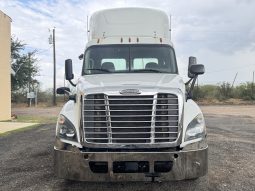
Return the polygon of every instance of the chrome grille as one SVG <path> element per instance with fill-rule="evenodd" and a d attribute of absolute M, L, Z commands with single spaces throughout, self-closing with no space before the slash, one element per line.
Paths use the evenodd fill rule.
<path fill-rule="evenodd" d="M 112 144 L 148 144 L 167 143 L 176 141 L 178 134 L 178 124 L 179 117 L 178 98 L 175 94 L 159 93 L 154 95 L 144 95 L 128 96 L 124 95 L 114 96 L 110 96 L 103 94 L 90 94 L 85 97 L 84 102 L 83 121 L 85 137 L 85 141 L 89 143 Z"/>

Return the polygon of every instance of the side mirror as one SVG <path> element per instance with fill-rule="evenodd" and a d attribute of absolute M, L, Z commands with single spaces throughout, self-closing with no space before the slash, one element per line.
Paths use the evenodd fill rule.
<path fill-rule="evenodd" d="M 190 74 L 197 76 L 195 75 L 200 75 L 205 73 L 205 70 L 204 65 L 200 64 L 195 64 L 197 65 L 191 65 L 191 67 L 189 69 L 189 73 L 192 73 Z"/>
<path fill-rule="evenodd" d="M 189 78 L 193 78 L 196 76 L 194 74 L 190 73 L 190 68 L 192 65 L 196 65 L 197 64 L 197 60 L 196 57 L 191 56 L 189 57 L 188 72 L 188 76 Z"/>
<path fill-rule="evenodd" d="M 70 88 L 66 87 L 59 87 L 61 88 L 57 88 L 56 92 L 58 93 L 56 94 L 64 95 L 62 94 L 70 93 Z"/>
<path fill-rule="evenodd" d="M 65 74 L 66 80 L 70 80 L 69 81 L 73 79 L 74 77 L 72 65 L 72 60 L 71 59 L 67 59 L 66 61 L 65 59 Z"/>

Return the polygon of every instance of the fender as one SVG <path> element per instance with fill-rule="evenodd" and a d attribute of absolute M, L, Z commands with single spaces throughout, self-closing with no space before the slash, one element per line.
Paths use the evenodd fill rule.
<path fill-rule="evenodd" d="M 199 106 L 193 100 L 189 99 L 184 103 L 183 120 L 183 131 L 182 144 L 179 146 L 182 148 L 187 145 L 196 142 L 201 141 L 201 138 L 192 140 L 187 142 L 184 142 L 184 140 L 186 132 L 187 127 L 192 120 L 199 114 L 203 114 Z"/>
<path fill-rule="evenodd" d="M 72 100 L 69 100 L 63 107 L 59 114 L 64 115 L 74 126 L 76 130 L 77 136 L 77 137 L 80 137 L 80 129 L 79 131 L 80 124 L 80 120 L 79 122 L 80 116 L 80 109 L 78 108 L 81 103 L 78 100 L 76 103 Z M 82 145 L 80 143 L 80 139 L 78 138 L 78 143 L 76 142 L 71 141 L 63 139 L 61 139 L 62 142 L 74 145 L 80 148 L 82 148 Z M 56 134 L 57 136 L 58 123 L 56 126 Z"/>

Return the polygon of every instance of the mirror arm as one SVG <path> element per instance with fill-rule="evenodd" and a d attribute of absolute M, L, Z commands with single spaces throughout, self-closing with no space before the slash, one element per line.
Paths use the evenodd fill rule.
<path fill-rule="evenodd" d="M 66 94 L 67 93 L 69 96 L 71 92 L 70 92 L 66 90 L 64 90 Z"/>
<path fill-rule="evenodd" d="M 69 100 L 73 100 L 76 104 L 76 94 L 72 95 L 69 95 Z"/>
<path fill-rule="evenodd" d="M 196 76 L 194 77 L 190 88 L 189 91 L 193 91 L 195 84 L 195 83 L 197 79 L 198 75 L 194 75 Z"/>
<path fill-rule="evenodd" d="M 197 80 L 198 75 L 194 75 L 196 76 L 194 78 L 189 80 L 188 82 L 192 80 L 193 80 L 191 85 L 189 89 L 186 97 L 186 102 L 188 99 L 192 99 L 192 92 L 194 88 L 196 80 Z M 185 84 L 186 86 L 186 83 Z"/>
<path fill-rule="evenodd" d="M 189 84 L 193 79 L 194 78 L 190 78 L 185 84 L 185 85 L 189 85 Z"/>
<path fill-rule="evenodd" d="M 71 85 L 75 87 L 76 87 L 76 83 L 75 85 L 71 80 L 68 80 Z"/>

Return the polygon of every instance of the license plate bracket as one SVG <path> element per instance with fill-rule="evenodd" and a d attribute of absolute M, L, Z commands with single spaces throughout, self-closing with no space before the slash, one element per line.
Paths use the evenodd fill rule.
<path fill-rule="evenodd" d="M 113 172 L 116 173 L 144 173 L 149 172 L 149 162 L 147 161 L 114 161 L 113 164 Z"/>

